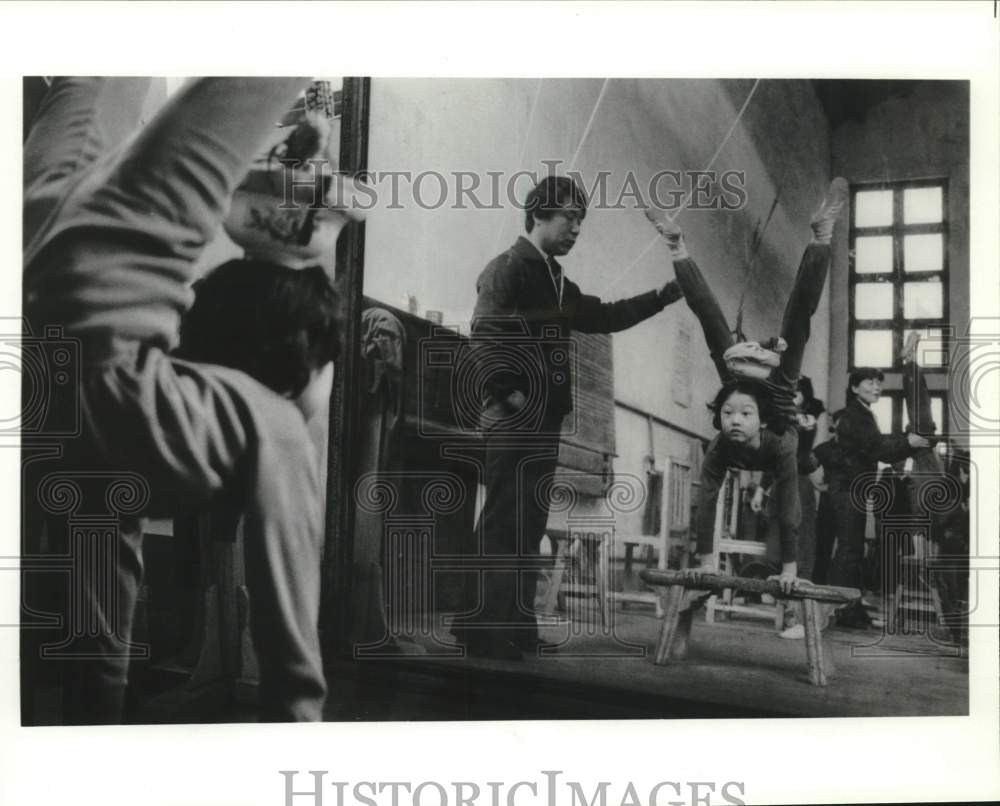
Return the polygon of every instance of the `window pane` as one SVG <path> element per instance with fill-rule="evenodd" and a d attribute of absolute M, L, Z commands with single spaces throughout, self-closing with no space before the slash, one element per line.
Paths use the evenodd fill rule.
<path fill-rule="evenodd" d="M 888 434 L 892 432 L 892 409 L 893 399 L 887 396 L 881 397 L 871 406 L 871 410 L 875 416 L 881 433 Z"/>
<path fill-rule="evenodd" d="M 917 361 L 920 366 L 928 368 L 937 368 L 947 366 L 947 350 L 948 346 L 943 339 L 943 331 L 939 328 L 920 329 L 922 337 L 917 350 Z M 905 329 L 903 335 L 903 345 L 909 336 L 913 329 Z"/>
<path fill-rule="evenodd" d="M 893 319 L 893 285 L 889 283 L 860 283 L 855 286 L 854 315 L 856 319 Z"/>
<path fill-rule="evenodd" d="M 925 318 L 930 319 L 943 317 L 943 288 L 941 282 L 926 282 L 920 283 L 911 282 L 904 283 L 903 296 L 904 319 L 916 319 Z"/>
<path fill-rule="evenodd" d="M 904 237 L 904 268 L 906 272 L 939 271 L 943 269 L 943 236 L 937 232 L 932 234 L 908 235 Z"/>
<path fill-rule="evenodd" d="M 855 243 L 855 270 L 860 273 L 887 272 L 892 272 L 892 238 L 888 236 L 877 236 L 875 237 L 857 237 Z"/>
<path fill-rule="evenodd" d="M 884 367 L 891 367 L 893 358 L 892 339 L 892 332 L 888 330 L 855 330 L 854 359 L 855 366 Z"/>
<path fill-rule="evenodd" d="M 893 222 L 893 190 L 879 190 L 859 192 L 855 194 L 855 223 L 856 227 L 891 226 Z"/>
<path fill-rule="evenodd" d="M 941 187 L 929 187 L 925 188 L 914 188 L 905 190 L 903 194 L 903 219 L 905 224 L 940 223 L 943 219 L 943 196 Z"/>

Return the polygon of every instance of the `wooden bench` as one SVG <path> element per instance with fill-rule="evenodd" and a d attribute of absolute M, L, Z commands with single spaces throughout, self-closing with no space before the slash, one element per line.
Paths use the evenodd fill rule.
<path fill-rule="evenodd" d="M 693 616 L 695 611 L 709 595 L 728 589 L 759 594 L 767 593 L 776 598 L 802 601 L 805 613 L 804 622 L 806 652 L 809 680 L 812 685 L 827 686 L 827 676 L 832 670 L 828 654 L 824 651 L 819 603 L 843 605 L 860 600 L 862 594 L 858 589 L 806 584 L 801 583 L 789 593 L 783 593 L 777 581 L 738 577 L 710 572 L 645 569 L 640 572 L 640 577 L 649 585 L 666 588 L 664 599 L 664 618 L 653 661 L 658 665 L 666 665 L 669 661 L 686 657 Z M 701 595 L 690 596 L 687 591 L 698 591 Z"/>

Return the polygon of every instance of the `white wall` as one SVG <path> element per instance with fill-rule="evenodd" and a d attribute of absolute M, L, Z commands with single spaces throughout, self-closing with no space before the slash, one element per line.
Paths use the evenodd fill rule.
<path fill-rule="evenodd" d="M 373 79 L 369 166 L 374 171 L 501 171 L 505 179 L 520 168 L 545 173 L 544 159 L 562 159 L 562 173 L 580 148 L 575 166 L 589 187 L 602 169 L 610 171 L 609 196 L 615 200 L 630 170 L 644 189 L 657 170 L 704 170 L 723 141 L 754 82 L 747 80 L 612 80 L 594 114 L 602 80 L 543 80 L 532 117 L 537 80 L 459 80 Z M 782 194 L 746 292 L 744 330 L 752 339 L 776 335 L 801 253 L 811 234 L 807 223 L 829 181 L 830 147 L 827 122 L 809 81 L 762 81 L 713 167 L 744 171 L 748 205 L 741 211 L 687 211 L 679 218 L 690 248 L 733 325 L 743 287 L 747 245 L 754 226 L 765 218 L 779 187 Z M 486 263 L 514 240 L 522 227 L 522 214 L 508 203 L 501 209 L 418 209 L 404 193 L 405 210 L 384 210 L 367 224 L 365 293 L 399 306 L 405 292 L 417 296 L 419 311 L 444 310 L 446 323 L 467 327 L 475 300 L 475 280 Z M 613 338 L 615 398 L 707 438 L 713 435 L 706 405 L 719 387 L 698 323 L 682 301 L 653 319 Z M 626 198 L 627 209 L 590 209 L 577 247 L 562 261 L 568 274 L 586 291 L 613 300 L 658 287 L 674 275 L 666 248 L 657 242 L 638 260 L 656 233 Z M 644 477 L 649 431 L 645 417 L 617 408 L 615 418 L 617 446 L 616 472 Z M 815 319 L 803 371 L 814 378 L 818 396 L 826 398 L 828 376 L 829 304 L 825 295 Z M 689 456 L 691 439 L 660 425 L 654 427 L 657 458 Z M 673 394 L 675 361 L 690 362 L 690 388 L 685 396 Z M 683 327 L 691 337 L 688 356 L 677 355 L 677 332 Z M 639 530 L 642 511 L 621 518 L 619 528 Z M 521 200 L 532 184 L 524 179 L 516 186 Z M 579 142 L 593 112 L 593 123 L 585 143 Z M 438 186 L 427 186 L 433 201 Z"/>
<path fill-rule="evenodd" d="M 807 221 L 827 182 L 830 157 L 825 121 L 809 82 L 763 81 L 714 167 L 746 171 L 748 207 L 736 212 L 689 211 L 680 218 L 693 253 L 733 321 L 742 284 L 746 244 L 754 224 L 766 215 L 778 184 L 782 184 L 782 201 L 770 224 L 765 245 L 747 293 L 744 328 L 749 335 L 764 337 L 778 333 L 785 299 L 809 232 Z M 543 80 L 532 117 L 537 80 L 374 79 L 373 83 L 369 165 L 373 171 L 501 171 L 505 179 L 520 168 L 545 173 L 544 159 L 572 160 L 601 89 L 602 80 Z M 602 169 L 614 172 L 608 184 L 613 199 L 631 170 L 644 188 L 657 170 L 703 170 L 722 142 L 753 82 L 749 81 L 687 80 L 612 80 L 608 86 L 575 166 L 589 185 Z M 404 210 L 383 210 L 367 224 L 365 294 L 398 306 L 407 292 L 417 296 L 419 311 L 444 310 L 446 322 L 467 326 L 475 300 L 475 280 L 486 262 L 510 244 L 522 228 L 522 214 L 507 203 L 502 209 L 418 209 L 404 192 Z M 718 385 L 695 319 L 681 302 L 656 318 L 614 338 L 616 396 L 706 436 L 711 433 L 704 406 Z M 657 243 L 635 264 L 654 233 L 636 209 L 591 209 L 575 250 L 562 261 L 569 275 L 587 291 L 618 299 L 657 287 L 674 275 L 665 247 Z M 677 328 L 684 325 L 692 335 L 690 406 L 675 404 L 670 387 Z M 825 301 L 817 317 L 804 371 L 815 378 L 821 397 L 825 392 L 828 315 Z M 436 183 L 423 186 L 432 202 L 439 196 Z M 525 178 L 516 187 L 521 200 L 531 183 Z M 385 199 L 387 184 L 378 186 Z"/>

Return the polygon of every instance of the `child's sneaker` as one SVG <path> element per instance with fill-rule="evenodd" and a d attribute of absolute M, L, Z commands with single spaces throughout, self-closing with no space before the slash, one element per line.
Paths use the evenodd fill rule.
<path fill-rule="evenodd" d="M 831 183 L 825 199 L 810 221 L 816 243 L 830 244 L 832 238 L 834 225 L 842 209 L 847 203 L 849 194 L 847 181 L 841 177 L 836 177 Z"/>
<path fill-rule="evenodd" d="M 779 633 L 779 638 L 794 640 L 803 640 L 805 636 L 805 632 L 804 625 L 797 623 L 785 629 Z"/>
<path fill-rule="evenodd" d="M 903 364 L 908 363 L 915 362 L 917 348 L 921 339 L 921 335 L 919 331 L 912 331 L 908 336 L 900 354 L 900 358 Z"/>
<path fill-rule="evenodd" d="M 667 217 L 661 221 L 654 216 L 650 209 L 646 208 L 643 213 L 665 240 L 671 253 L 673 260 L 680 260 L 688 257 L 681 228 Z"/>

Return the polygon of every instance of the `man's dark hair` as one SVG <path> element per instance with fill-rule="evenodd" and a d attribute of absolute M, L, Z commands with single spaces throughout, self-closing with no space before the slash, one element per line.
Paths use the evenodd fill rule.
<path fill-rule="evenodd" d="M 221 265 L 195 285 L 195 303 L 182 322 L 179 356 L 190 360 L 221 365 L 241 370 L 277 393 L 292 398 L 298 397 L 308 384 L 312 372 L 338 357 L 341 344 L 340 328 L 341 320 L 340 297 L 323 268 L 318 266 L 295 270 L 263 260 L 237 259 Z"/>
<path fill-rule="evenodd" d="M 846 403 L 849 404 L 856 398 L 853 388 L 865 380 L 876 379 L 881 382 L 884 381 L 884 374 L 880 369 L 872 367 L 859 367 L 850 373 L 848 385 L 846 392 Z"/>
<path fill-rule="evenodd" d="M 524 202 L 526 231 L 530 233 L 533 229 L 535 219 L 548 220 L 558 211 L 570 206 L 578 208 L 583 216 L 586 212 L 589 201 L 582 190 L 571 177 L 550 175 L 538 183 L 529 193 Z"/>
<path fill-rule="evenodd" d="M 761 423 L 768 426 L 776 426 L 775 415 L 770 393 L 763 385 L 751 379 L 741 378 L 726 382 L 719 390 L 709 407 L 713 414 L 712 425 L 717 430 L 722 431 L 721 416 L 721 409 L 730 396 L 736 393 L 744 394 L 753 398 L 756 402 Z"/>

